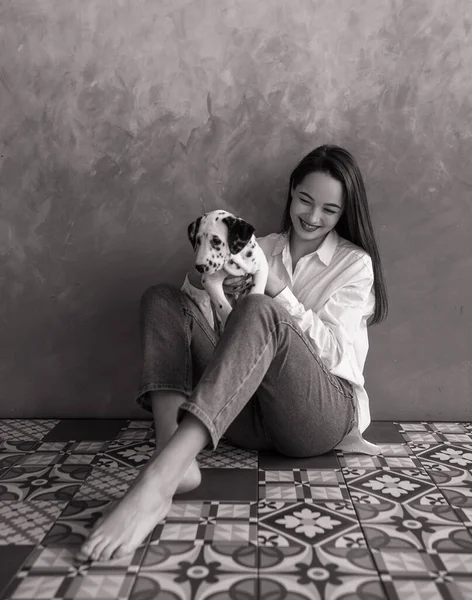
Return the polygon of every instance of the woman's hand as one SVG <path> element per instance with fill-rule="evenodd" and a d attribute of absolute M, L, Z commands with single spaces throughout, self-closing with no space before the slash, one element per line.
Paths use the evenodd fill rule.
<path fill-rule="evenodd" d="M 246 292 L 251 289 L 253 282 L 253 275 L 247 274 L 244 276 L 228 276 L 223 283 L 223 289 L 226 295 L 235 300 Z M 273 272 L 269 271 L 268 278 L 265 290 L 265 294 L 272 297 L 277 296 L 286 286 Z"/>
<path fill-rule="evenodd" d="M 252 284 L 253 277 L 250 273 L 242 276 L 230 276 L 226 277 L 223 283 L 223 290 L 226 295 L 230 297 L 239 296 L 251 288 Z"/>

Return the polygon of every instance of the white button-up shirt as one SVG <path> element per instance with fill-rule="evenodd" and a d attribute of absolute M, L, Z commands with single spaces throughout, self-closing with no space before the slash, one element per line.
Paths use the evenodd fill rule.
<path fill-rule="evenodd" d="M 371 422 L 369 400 L 364 385 L 363 371 L 369 345 L 368 339 L 367 322 L 374 311 L 375 301 L 373 285 L 374 279 L 371 259 L 367 252 L 338 235 L 333 229 L 317 250 L 300 258 L 293 272 L 288 234 L 273 233 L 257 239 L 265 254 L 269 264 L 269 268 L 286 286 L 274 299 L 285 307 L 299 326 L 311 340 L 321 359 L 331 373 L 352 383 L 357 406 L 356 424 L 336 448 L 348 452 L 358 452 L 377 455 L 381 449 L 363 438 L 362 434 Z M 213 313 L 207 292 L 191 286 L 187 275 L 181 289 L 196 302 L 212 328 L 214 324 Z"/>

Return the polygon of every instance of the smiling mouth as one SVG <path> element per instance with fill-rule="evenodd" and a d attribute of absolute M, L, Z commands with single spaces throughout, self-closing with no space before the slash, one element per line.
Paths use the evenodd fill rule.
<path fill-rule="evenodd" d="M 303 228 L 308 230 L 313 231 L 317 230 L 319 227 L 320 226 L 316 226 L 310 225 L 303 220 L 303 219 L 299 217 L 301 223 Z"/>

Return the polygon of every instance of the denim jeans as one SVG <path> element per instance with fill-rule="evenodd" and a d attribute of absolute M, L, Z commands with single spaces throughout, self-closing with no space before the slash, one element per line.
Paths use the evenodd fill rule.
<path fill-rule="evenodd" d="M 267 295 L 253 294 L 240 299 L 228 318 L 224 331 L 219 339 L 195 303 L 181 290 L 169 284 L 158 284 L 147 289 L 141 298 L 140 323 L 143 357 L 142 378 L 135 401 L 145 410 L 152 411 L 148 392 L 156 390 L 181 391 L 187 398 L 179 408 L 177 421 L 181 422 L 186 410 L 198 418 L 208 430 L 211 439 L 206 448 L 215 449 L 222 436 L 237 447 L 258 450 L 274 450 L 286 456 L 299 457 L 315 456 L 332 450 L 350 430 L 355 420 L 355 406 L 351 384 L 331 374 L 323 364 L 309 338 L 301 330 L 286 309 Z"/>

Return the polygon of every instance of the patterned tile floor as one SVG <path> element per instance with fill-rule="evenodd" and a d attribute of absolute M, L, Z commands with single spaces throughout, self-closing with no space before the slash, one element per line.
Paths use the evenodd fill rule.
<path fill-rule="evenodd" d="M 381 445 L 382 454 L 376 457 L 335 452 L 312 458 L 290 460 L 278 454 L 247 451 L 232 447 L 222 440 L 216 452 L 204 451 L 198 457 L 204 479 L 197 490 L 175 497 L 171 511 L 131 557 L 99 563 L 77 563 L 74 553 L 110 501 L 121 497 L 154 450 L 152 421 L 100 420 L 0 420 L 0 594 L 2 599 L 72 599 L 195 600 L 254 599 L 269 600 L 340 599 L 399 600 L 472 599 L 472 423 L 408 423 L 374 422 L 366 432 L 366 438 Z"/>

